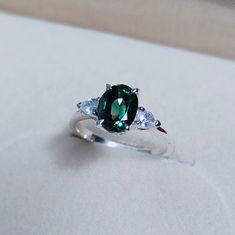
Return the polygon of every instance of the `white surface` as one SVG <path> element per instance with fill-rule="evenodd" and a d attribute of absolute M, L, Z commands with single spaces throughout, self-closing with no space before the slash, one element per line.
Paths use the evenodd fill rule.
<path fill-rule="evenodd" d="M 0 86 L 1 90 L 0 149 L 0 234 L 8 235 L 43 234 L 74 234 L 85 235 L 92 234 L 179 235 L 226 235 L 235 233 L 234 223 L 235 219 L 235 150 L 234 146 L 235 134 L 234 104 L 235 96 L 235 66 L 233 62 L 123 38 L 96 32 L 0 14 Z M 106 82 L 113 84 L 124 83 L 140 87 L 142 92 L 141 103 L 155 112 L 176 143 L 178 153 L 185 158 L 195 160 L 196 164 L 192 167 L 171 161 L 159 161 L 143 154 L 122 150 L 106 149 L 99 145 L 91 145 L 70 137 L 66 128 L 71 115 L 76 109 L 76 102 L 102 94 Z"/>

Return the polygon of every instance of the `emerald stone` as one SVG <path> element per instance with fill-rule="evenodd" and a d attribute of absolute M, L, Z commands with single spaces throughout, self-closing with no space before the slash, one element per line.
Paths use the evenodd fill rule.
<path fill-rule="evenodd" d="M 135 118 L 138 106 L 138 98 L 133 89 L 128 86 L 122 84 L 120 85 L 115 85 L 109 88 L 102 96 L 99 101 L 97 112 L 98 120 L 102 120 L 101 124 L 107 131 L 115 133 L 119 133 L 123 132 L 131 125 Z"/>

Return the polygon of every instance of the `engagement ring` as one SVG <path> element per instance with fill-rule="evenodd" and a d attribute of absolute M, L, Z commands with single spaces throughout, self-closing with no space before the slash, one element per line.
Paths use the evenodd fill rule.
<path fill-rule="evenodd" d="M 77 103 L 78 110 L 73 117 L 70 123 L 71 130 L 74 135 L 90 142 L 96 142 L 104 144 L 111 147 L 125 147 L 153 154 L 167 154 L 169 147 L 169 140 L 168 142 L 165 136 L 166 132 L 161 126 L 161 122 L 155 118 L 153 114 L 142 106 L 139 106 L 138 97 L 139 88 L 132 88 L 124 84 L 114 85 L 106 84 L 106 90 L 101 97 L 93 98 Z"/>

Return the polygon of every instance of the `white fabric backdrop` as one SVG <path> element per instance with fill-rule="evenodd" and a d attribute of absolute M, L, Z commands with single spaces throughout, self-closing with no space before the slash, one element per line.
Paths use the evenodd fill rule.
<path fill-rule="evenodd" d="M 234 105 L 235 93 L 235 66 L 233 62 L 106 34 L 2 14 L 0 14 L 0 98 L 1 117 L 0 125 L 0 234 L 8 235 L 43 234 L 85 234 L 118 234 L 199 235 L 226 235 L 235 233 L 234 223 L 235 219 L 235 151 L 234 147 L 235 133 Z M 113 84 L 124 83 L 141 88 L 141 103 L 155 112 L 176 143 L 178 153 L 183 157 L 196 163 L 193 167 L 172 161 L 161 161 L 150 158 L 146 155 L 125 150 L 106 149 L 99 145 L 89 145 L 68 135 L 67 126 L 70 116 L 76 109 L 76 103 L 81 100 L 102 94 L 106 82 Z"/>

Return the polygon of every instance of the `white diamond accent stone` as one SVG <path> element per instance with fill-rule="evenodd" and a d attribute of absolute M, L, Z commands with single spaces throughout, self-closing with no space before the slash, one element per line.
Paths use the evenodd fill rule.
<path fill-rule="evenodd" d="M 143 129 L 147 129 L 151 128 L 155 126 L 157 121 L 154 117 L 152 113 L 142 108 L 138 108 L 137 113 L 135 118 L 135 122 L 138 126 L 139 127 Z"/>
<path fill-rule="evenodd" d="M 85 114 L 90 115 L 95 115 L 96 113 L 96 111 L 98 107 L 98 102 L 99 102 L 97 98 L 92 98 L 80 103 L 77 105 L 78 107 L 81 111 L 82 112 Z"/>

